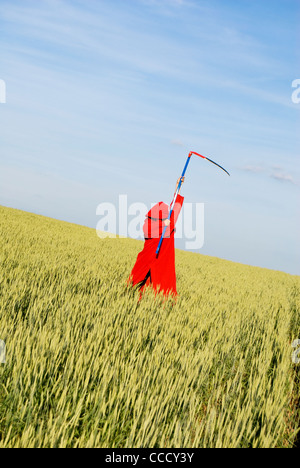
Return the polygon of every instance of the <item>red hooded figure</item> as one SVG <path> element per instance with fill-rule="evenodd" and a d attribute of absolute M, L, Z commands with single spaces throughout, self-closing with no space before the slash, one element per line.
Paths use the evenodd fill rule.
<path fill-rule="evenodd" d="M 132 270 L 129 280 L 133 286 L 138 285 L 142 292 L 144 287 L 151 284 L 156 292 L 162 292 L 166 295 L 170 294 L 177 295 L 176 284 L 175 261 L 175 243 L 174 239 L 175 231 L 175 226 L 183 204 L 184 199 L 178 192 L 170 220 L 168 220 L 169 214 L 169 206 L 162 202 L 157 204 L 147 213 L 143 228 L 145 241 L 143 250 L 139 253 L 135 264 Z M 156 250 L 158 246 L 162 232 L 165 226 L 167 227 L 158 256 Z M 178 186 L 180 178 L 177 183 Z"/>

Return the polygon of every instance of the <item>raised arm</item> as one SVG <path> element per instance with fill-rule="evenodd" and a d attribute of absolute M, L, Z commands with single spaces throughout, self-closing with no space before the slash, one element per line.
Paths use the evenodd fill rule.
<path fill-rule="evenodd" d="M 172 206 L 177 189 L 180 182 L 181 180 L 181 186 L 176 197 L 176 200 L 173 207 L 173 212 L 171 217 L 171 221 L 170 219 L 164 220 L 164 225 L 168 227 L 171 223 L 172 220 L 172 223 L 171 230 L 175 228 L 174 227 L 176 223 L 181 210 L 184 198 L 180 194 L 181 188 L 185 178 L 181 176 L 177 181 L 174 194 L 173 199 L 170 205 L 171 206 Z"/>
<path fill-rule="evenodd" d="M 180 177 L 177 181 L 175 190 L 174 195 L 174 197 L 177 190 L 178 186 L 180 182 L 181 181 L 182 181 L 181 186 L 178 193 L 179 195 L 182 187 L 183 182 L 184 184 L 185 177 Z"/>

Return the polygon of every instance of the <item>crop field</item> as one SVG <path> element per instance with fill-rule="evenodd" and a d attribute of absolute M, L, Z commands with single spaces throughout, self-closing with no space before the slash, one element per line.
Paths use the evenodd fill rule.
<path fill-rule="evenodd" d="M 300 337 L 300 320 L 299 305 L 300 277 L 187 252 L 176 250 L 176 263 L 178 299 L 165 301 L 148 289 L 140 302 L 139 291 L 126 288 L 126 281 L 143 243 L 130 239 L 100 239 L 92 229 L 0 206 L 0 338 L 5 345 L 5 363 L 0 364 L 0 447 L 104 447 L 108 448 L 243 447 L 295 447 L 299 440 L 299 365 L 292 361 L 292 342 Z"/>

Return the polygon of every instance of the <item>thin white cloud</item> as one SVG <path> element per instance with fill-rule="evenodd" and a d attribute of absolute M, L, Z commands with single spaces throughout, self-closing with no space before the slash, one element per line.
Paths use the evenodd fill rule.
<path fill-rule="evenodd" d="M 241 169 L 247 172 L 256 173 L 261 173 L 265 171 L 265 169 L 261 166 L 254 166 L 250 165 L 246 165 Z"/>
<path fill-rule="evenodd" d="M 175 140 L 177 139 L 171 141 L 171 143 L 172 145 L 180 147 L 184 147 L 186 145 L 180 140 Z"/>
<path fill-rule="evenodd" d="M 23 46 L 20 52 L 44 62 L 48 60 L 50 66 L 53 66 L 53 57 L 57 61 L 60 55 L 62 65 L 65 56 L 68 52 L 68 66 L 76 61 L 76 53 L 80 57 L 85 55 L 99 61 L 106 60 L 116 67 L 127 67 L 141 72 L 212 89 L 229 89 L 244 95 L 284 105 L 291 105 L 290 101 L 278 95 L 233 78 L 242 69 L 256 69 L 263 73 L 274 74 L 279 69 L 277 60 L 270 57 L 266 59 L 264 46 L 256 39 L 247 34 L 227 25 L 220 17 L 213 15 L 213 8 L 209 10 L 210 21 L 206 25 L 206 15 L 199 15 L 199 27 L 191 26 L 185 37 L 190 39 L 188 48 L 181 40 L 181 35 L 171 37 L 160 31 L 153 32 L 151 21 L 143 17 L 126 15 L 123 9 L 121 15 L 116 11 L 113 21 L 108 21 L 109 9 L 103 2 L 89 4 L 89 8 L 82 7 L 79 2 L 77 6 L 65 1 L 46 1 L 37 7 L 27 6 L 3 9 L 3 19 L 25 37 L 34 40 L 34 46 Z M 146 2 L 153 5 L 185 6 L 189 5 L 198 13 L 207 12 L 202 5 L 181 0 L 169 0 L 164 2 L 153 0 Z M 189 14 L 181 20 L 184 27 L 194 17 Z M 10 44 L 6 44 L 4 39 L 3 44 L 6 51 L 15 52 Z M 223 66 L 229 74 L 220 78 L 220 70 Z M 39 51 L 39 44 L 47 44 L 47 47 Z M 59 47 L 61 51 L 59 55 L 53 47 Z M 133 20 L 136 25 L 132 27 Z"/>
<path fill-rule="evenodd" d="M 296 185 L 296 181 L 294 179 L 292 175 L 285 173 L 279 172 L 275 172 L 270 175 L 271 178 L 278 180 L 282 182 L 286 182 L 290 183 L 294 185 Z"/>
<path fill-rule="evenodd" d="M 261 174 L 267 177 L 278 180 L 278 181 L 290 183 L 294 185 L 298 185 L 295 179 L 291 174 L 284 170 L 285 169 L 281 166 L 275 164 L 270 167 L 261 165 L 245 165 L 239 168 L 243 171 L 255 174 Z"/>

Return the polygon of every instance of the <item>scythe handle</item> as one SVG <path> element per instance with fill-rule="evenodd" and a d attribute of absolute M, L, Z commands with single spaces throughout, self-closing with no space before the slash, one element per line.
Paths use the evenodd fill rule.
<path fill-rule="evenodd" d="M 180 190 L 182 183 L 182 179 L 185 175 L 187 168 L 191 158 L 191 154 L 193 153 L 189 153 L 186 163 L 181 176 L 180 179 L 178 186 L 174 195 L 174 196 L 170 209 L 168 220 L 170 220 L 174 207 L 175 202 L 178 194 Z M 165 226 L 162 233 L 158 246 L 156 250 L 156 255 L 158 256 L 162 243 L 167 227 L 168 226 Z"/>
<path fill-rule="evenodd" d="M 212 163 L 216 166 L 223 170 L 228 176 L 230 176 L 229 172 L 223 167 L 219 165 L 219 164 L 207 157 L 193 151 L 192 150 L 189 154 L 179 182 L 178 186 L 174 195 L 174 198 L 171 204 L 169 215 L 168 219 L 170 220 L 173 210 L 176 199 L 182 184 L 182 177 L 184 177 L 186 171 L 191 158 L 192 154 L 196 155 Z M 158 256 L 162 243 L 167 227 L 168 226 L 165 226 L 162 233 L 158 246 L 156 250 L 156 255 Z"/>

